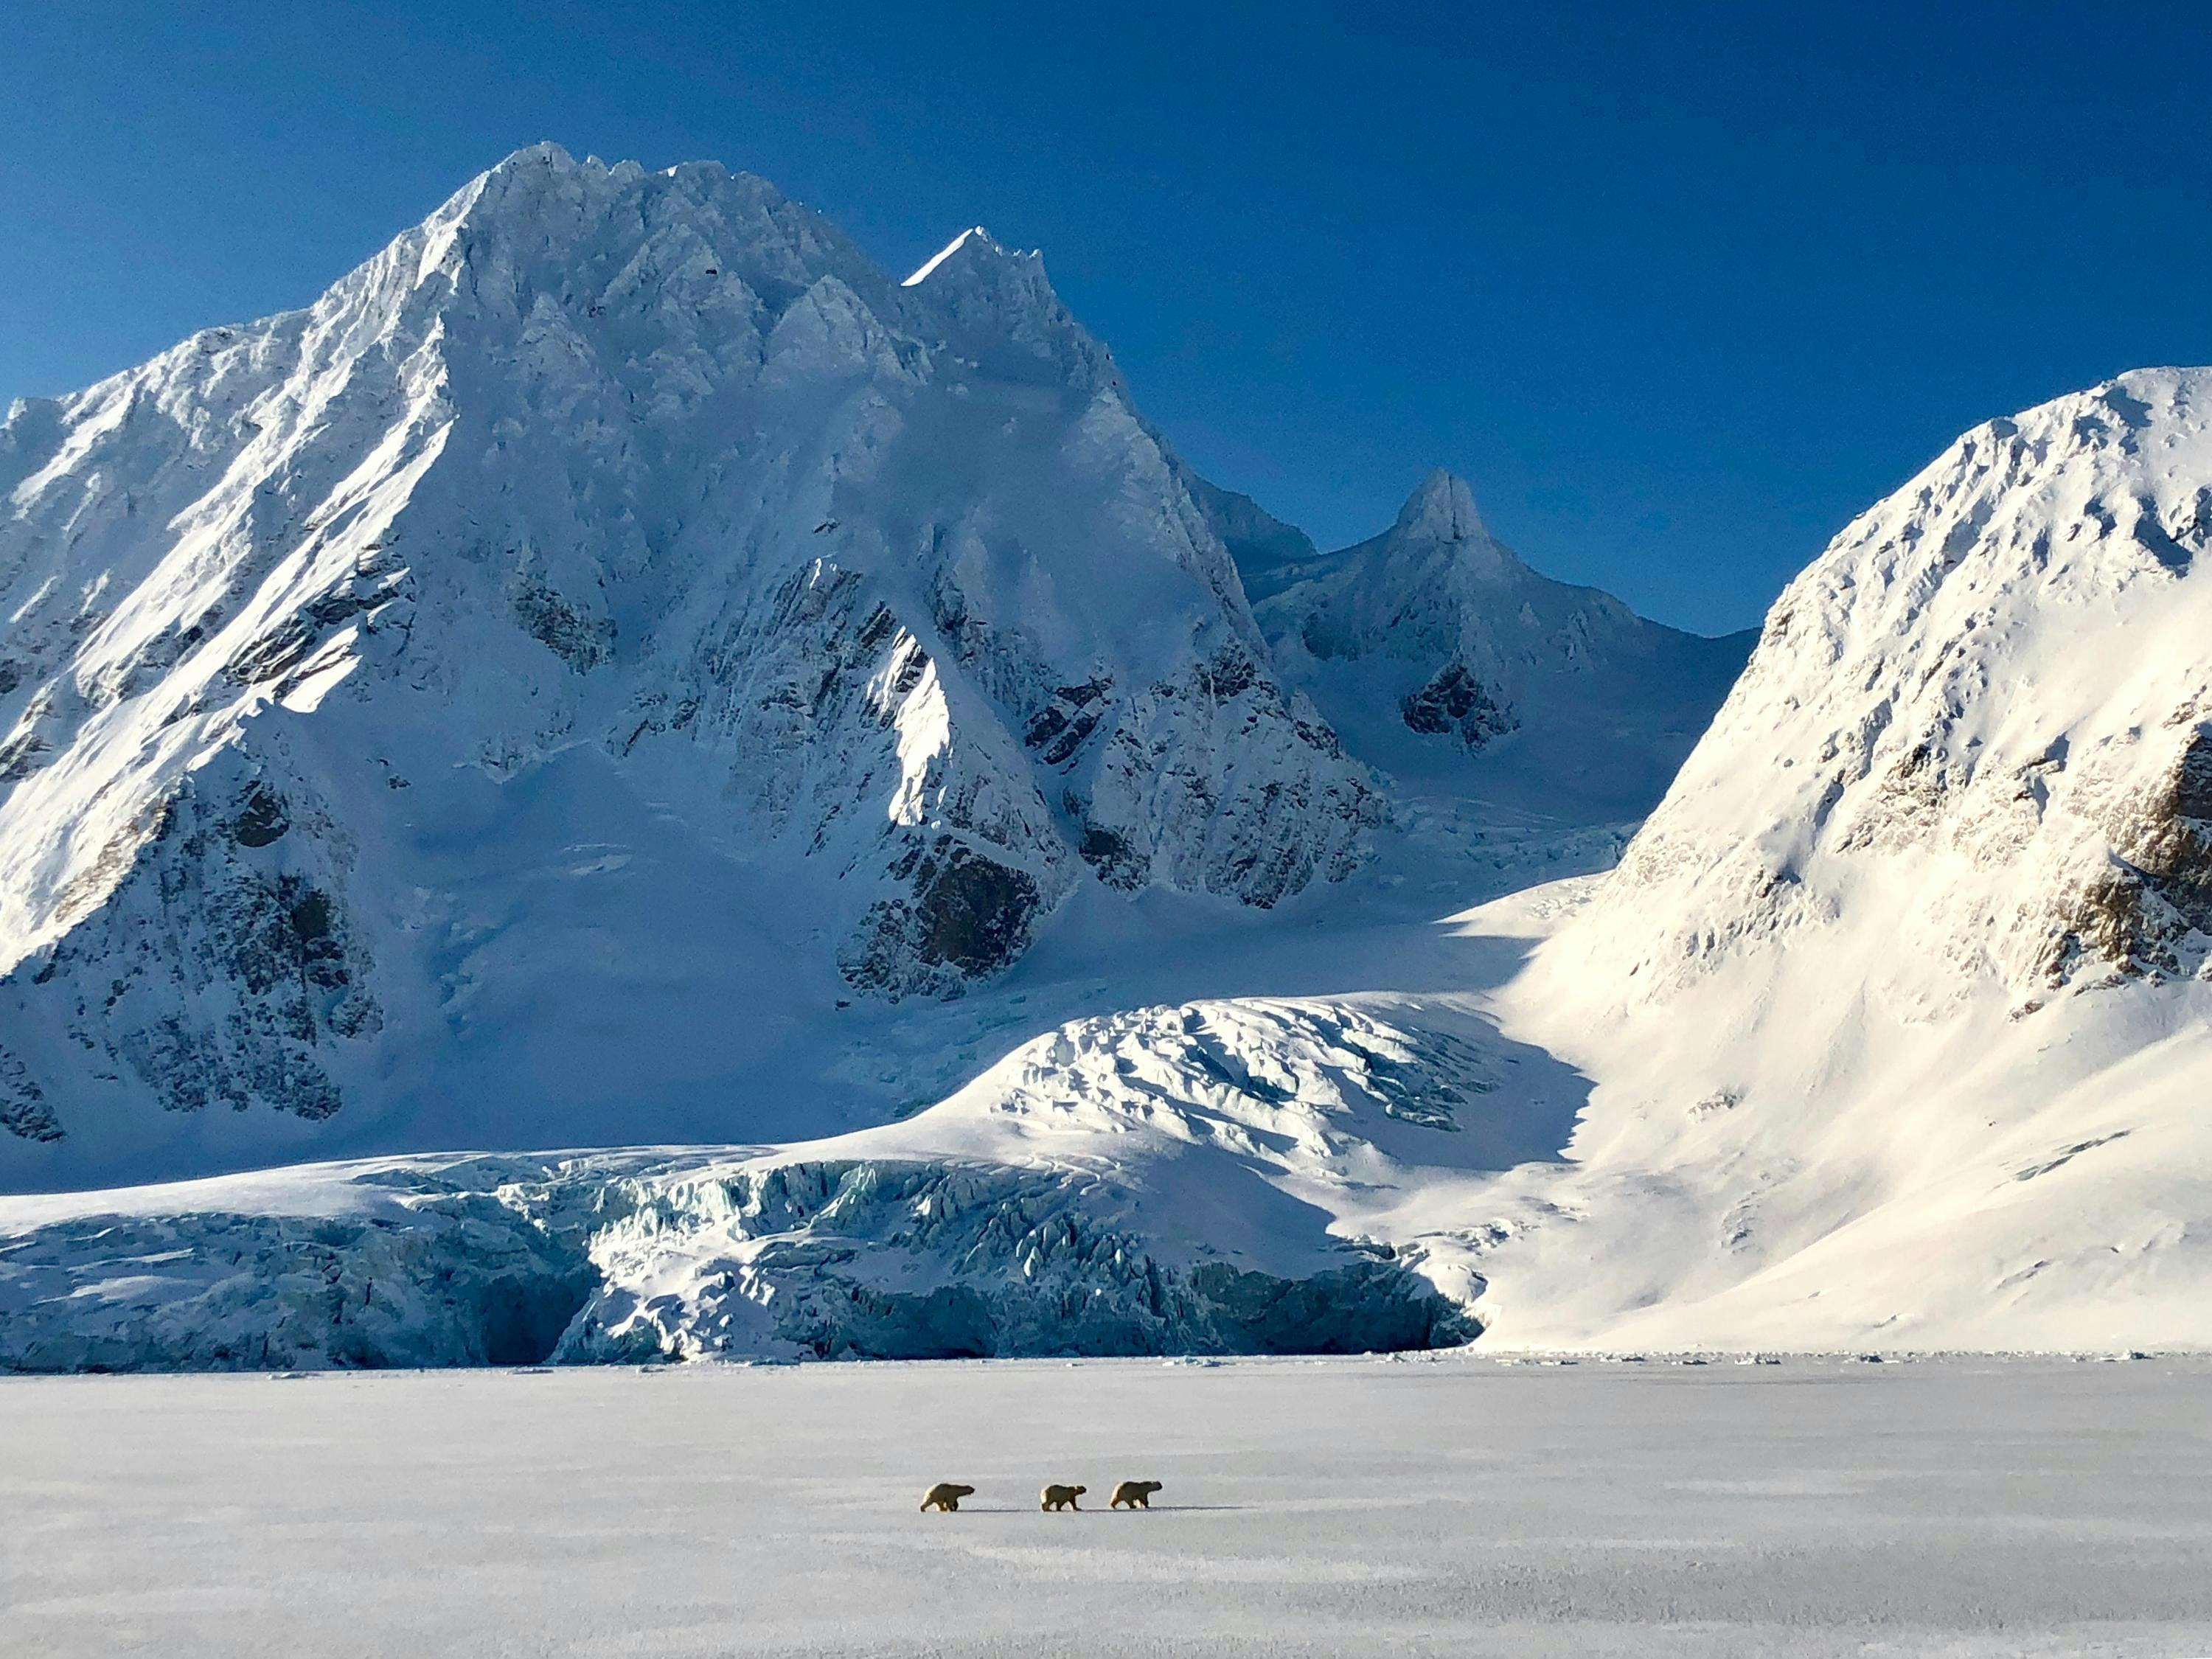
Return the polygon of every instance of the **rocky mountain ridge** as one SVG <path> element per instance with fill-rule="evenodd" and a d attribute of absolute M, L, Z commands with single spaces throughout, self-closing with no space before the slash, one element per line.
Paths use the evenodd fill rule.
<path fill-rule="evenodd" d="M 1285 679 L 1310 693 L 1354 751 L 1402 778 L 1542 812 L 1638 817 L 1649 810 L 1697 740 L 1751 648 L 1750 634 L 1707 640 L 1644 620 L 1608 593 L 1542 577 L 1486 530 L 1467 483 L 1440 469 L 1419 484 L 1385 533 L 1338 552 L 1296 556 L 1279 541 L 1242 540 L 1246 590 Z"/>
<path fill-rule="evenodd" d="M 1605 890 L 1587 928 L 1608 932 L 1609 981 L 1638 999 L 1656 997 L 1733 955 L 1770 952 L 1869 908 L 1897 908 L 1896 992 L 1941 1002 L 1945 986 L 1987 980 L 2023 1000 L 2125 980 L 2202 975 L 2212 927 L 2212 682 L 2202 647 L 2199 557 L 2212 543 L 2212 383 L 2203 370 L 2141 372 L 1969 432 L 1907 486 L 1850 526 L 1775 604 L 1752 660 L 1705 739 Z M 1911 904 L 1877 886 L 1883 865 L 1911 866 Z"/>
<path fill-rule="evenodd" d="M 17 1138 L 79 1133 L 92 1117 L 229 1108 L 325 1118 L 447 1027 L 538 896 L 472 867 L 477 915 L 456 913 L 457 860 L 532 817 L 574 871 L 635 855 L 591 843 L 591 823 L 643 814 L 662 823 L 663 884 L 568 919 L 633 958 L 689 918 L 650 913 L 702 884 L 750 891 L 748 927 L 721 947 L 798 960 L 871 998 L 949 996 L 1008 967 L 1076 887 L 1164 888 L 1264 908 L 1352 870 L 1382 805 L 1323 722 L 1275 681 L 1231 563 L 1100 348 L 1054 297 L 1039 261 L 969 233 L 908 285 L 891 282 L 826 222 L 746 174 L 580 162 L 544 145 L 495 167 L 304 312 L 215 331 L 70 399 L 16 404 L 0 435 L 0 597 L 7 606 L 0 746 L 0 1087 Z"/>

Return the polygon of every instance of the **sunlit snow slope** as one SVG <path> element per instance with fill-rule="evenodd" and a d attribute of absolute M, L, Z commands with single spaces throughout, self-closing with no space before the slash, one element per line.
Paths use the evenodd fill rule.
<path fill-rule="evenodd" d="M 1620 866 L 1504 998 L 1508 1029 L 1582 1066 L 1597 1084 L 1565 1170 L 1522 1176 L 1482 1308 L 1513 1340 L 1732 1345 L 2100 1346 L 2212 1341 L 2212 370 L 2143 371 L 1968 433 L 1910 484 L 1849 526 L 1773 607 L 1748 671 Z"/>

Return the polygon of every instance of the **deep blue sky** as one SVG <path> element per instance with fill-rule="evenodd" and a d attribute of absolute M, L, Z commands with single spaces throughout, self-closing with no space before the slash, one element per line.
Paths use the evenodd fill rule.
<path fill-rule="evenodd" d="M 149 356 L 195 328 L 300 304 L 506 151 L 549 136 L 576 151 L 659 165 L 706 156 L 760 173 L 825 212 L 899 272 L 976 221 L 1010 244 L 1042 246 L 1062 296 L 1116 352 L 1143 409 L 1201 469 L 1337 545 L 1378 530 L 1430 465 L 1468 475 L 1492 528 L 1551 573 L 1607 586 L 1651 615 L 1709 632 L 1747 624 L 1833 531 L 1972 423 L 2148 362 L 2212 362 L 2212 8 L 2200 3 L 1419 5 L 1060 3 L 660 3 L 510 7 L 455 0 L 282 5 L 58 0 L 0 17 L 0 396 L 65 391 Z"/>

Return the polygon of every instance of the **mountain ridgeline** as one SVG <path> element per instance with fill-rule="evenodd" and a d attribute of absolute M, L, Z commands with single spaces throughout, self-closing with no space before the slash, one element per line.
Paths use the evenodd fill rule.
<path fill-rule="evenodd" d="M 670 878 L 593 925 L 685 938 L 696 927 L 649 910 L 705 889 L 762 889 L 729 951 L 814 957 L 866 997 L 945 996 L 1008 965 L 1076 884 L 1170 887 L 1263 908 L 1351 871 L 1381 807 L 1365 773 L 1275 680 L 1230 561 L 1128 403 L 1109 356 L 1059 306 L 1037 262 L 969 234 L 913 285 L 890 282 L 833 228 L 757 179 L 706 165 L 660 173 L 576 161 L 547 145 L 502 162 L 303 312 L 207 333 L 73 398 L 16 405 L 0 439 L 0 589 L 7 599 L 0 961 L 8 969 L 1 1118 L 20 1137 L 56 1137 L 105 1095 L 325 1118 L 377 1077 L 379 1042 L 427 1036 L 417 1017 L 485 972 L 477 947 L 531 907 L 526 884 L 455 913 L 455 856 L 564 819 L 580 850 L 621 798 L 665 828 L 650 848 Z"/>
<path fill-rule="evenodd" d="M 1698 637 L 1640 618 L 1612 595 L 1542 577 L 1487 532 L 1465 482 L 1439 471 L 1423 482 L 1382 536 L 1324 556 L 1250 533 L 1234 542 L 1255 612 L 1285 680 L 1310 694 L 1352 748 L 1412 784 L 1465 793 L 1548 817 L 1636 818 L 1649 810 L 1698 738 L 1747 659 L 1755 635 Z"/>
<path fill-rule="evenodd" d="M 1513 1028 L 1600 1079 L 1576 1133 L 1574 1175 L 1542 1194 L 1547 1213 L 1581 1212 L 1577 1239 L 1526 1240 L 1545 1263 L 1517 1281 L 1529 1339 L 1832 1346 L 1859 1334 L 1907 1346 L 2118 1349 L 2210 1342 L 2212 1142 L 2200 1104 L 2212 1067 L 2212 370 L 2146 369 L 1968 431 L 1910 483 L 1849 525 L 1774 604 L 1750 665 L 1673 787 L 1581 915 L 1545 943 L 1507 1000 Z"/>
<path fill-rule="evenodd" d="M 1977 428 L 1835 538 L 1750 635 L 1697 639 L 1534 571 L 1488 532 L 1465 483 L 1433 474 L 1381 536 L 1334 553 L 1194 472 L 1136 412 L 1111 359 L 1056 299 L 1039 262 L 969 230 L 902 283 L 763 181 L 712 167 L 603 167 L 545 146 L 510 157 L 302 312 L 216 330 L 73 397 L 14 405 L 0 454 L 0 1369 L 50 1370 L 1428 1347 L 2146 1347 L 2212 1343 L 2212 1140 L 2198 1109 L 2212 1062 L 2212 371 L 2148 370 Z"/>
<path fill-rule="evenodd" d="M 17 1150 L 76 1139 L 76 1158 L 118 1125 L 155 1170 L 169 1139 L 216 1162 L 450 1136 L 453 1096 L 491 1103 L 483 1132 L 611 1139 L 726 1117 L 623 1110 L 726 1089 L 836 1001 L 952 998 L 1019 961 L 1074 891 L 1170 892 L 1263 910 L 1354 872 L 1389 813 L 1380 782 L 1279 669 L 1224 537 L 1304 571 L 1311 544 L 1193 473 L 1135 414 L 1111 359 L 1057 301 L 1039 262 L 970 230 L 902 284 L 817 215 L 741 173 L 579 162 L 550 144 L 509 157 L 302 311 L 202 333 L 149 363 L 65 399 L 17 402 L 0 433 L 0 1121 Z M 302 1133 L 358 1104 L 392 1118 L 389 1137 Z M 557 1121 L 531 1105 L 565 1096 L 603 1103 Z"/>

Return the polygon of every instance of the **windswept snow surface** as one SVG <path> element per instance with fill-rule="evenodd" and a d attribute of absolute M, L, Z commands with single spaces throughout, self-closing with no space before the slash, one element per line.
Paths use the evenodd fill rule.
<path fill-rule="evenodd" d="M 1398 1361 L 1013 1364 L 323 1376 L 0 1379 L 0 1598 L 8 1649 L 50 1656 L 374 1656 L 431 1652 L 575 1656 L 1030 1655 L 1674 1656 L 2183 1659 L 2212 1651 L 2212 1442 L 2203 1435 L 2202 1362 L 1505 1367 L 1458 1355 Z M 1136 1477 L 1165 1483 L 1149 1513 L 1103 1511 L 1113 1483 Z M 978 1488 L 957 1516 L 918 1514 L 921 1492 L 945 1479 Z M 1088 1485 L 1083 1514 L 1041 1515 L 1036 1493 L 1047 1480 Z"/>

